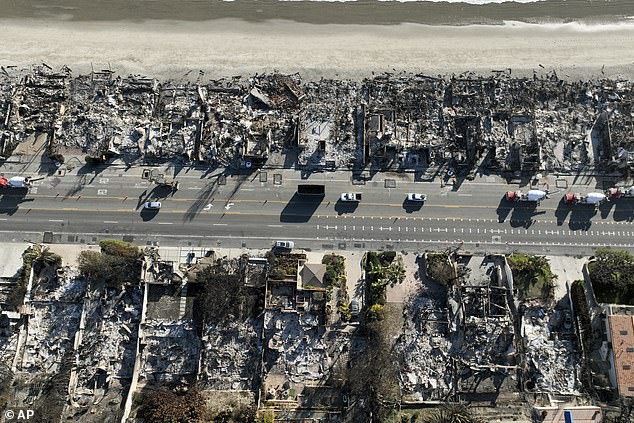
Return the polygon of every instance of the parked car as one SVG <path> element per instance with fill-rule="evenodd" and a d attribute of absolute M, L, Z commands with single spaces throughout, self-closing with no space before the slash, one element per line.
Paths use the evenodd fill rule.
<path fill-rule="evenodd" d="M 276 241 L 274 245 L 275 248 L 280 249 L 286 249 L 290 250 L 294 248 L 294 242 L 292 241 Z"/>
<path fill-rule="evenodd" d="M 356 317 L 359 315 L 360 311 L 360 309 L 359 304 L 357 300 L 353 299 L 350 303 L 349 310 L 350 308 L 351 315 L 352 317 Z"/>
<path fill-rule="evenodd" d="M 417 202 L 422 202 L 426 201 L 426 194 L 416 193 L 408 193 L 407 195 L 407 199 L 408 201 Z"/>
<path fill-rule="evenodd" d="M 155 201 L 151 201 L 153 202 L 146 202 L 144 205 L 144 209 L 150 209 L 154 210 L 161 209 L 161 202 Z"/>

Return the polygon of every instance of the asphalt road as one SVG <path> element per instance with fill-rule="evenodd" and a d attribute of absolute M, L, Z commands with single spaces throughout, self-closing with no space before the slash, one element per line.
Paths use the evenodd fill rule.
<path fill-rule="evenodd" d="M 216 175 L 195 171 L 179 174 L 180 188 L 174 193 L 141 179 L 141 168 L 127 169 L 108 169 L 98 174 L 49 176 L 39 181 L 27 192 L 5 189 L 0 196 L 0 239 L 41 241 L 44 231 L 53 232 L 55 242 L 95 242 L 103 238 L 123 236 L 141 245 L 150 244 L 214 246 L 261 248 L 269 246 L 277 239 L 294 240 L 297 247 L 309 249 L 350 249 L 391 248 L 408 251 L 418 251 L 463 243 L 465 249 L 472 251 L 501 252 L 520 251 L 560 254 L 590 254 L 596 247 L 607 246 L 634 249 L 634 200 L 606 203 L 597 210 L 592 207 L 562 205 L 562 190 L 538 205 L 522 203 L 511 204 L 501 199 L 506 191 L 518 188 L 488 177 L 463 184 L 457 192 L 437 182 L 412 182 L 409 175 L 379 175 L 362 185 L 353 185 L 347 172 L 312 175 L 308 181 L 302 181 L 296 172 L 269 172 L 265 175 L 235 176 L 223 180 Z M 323 198 L 300 197 L 296 193 L 297 183 L 327 183 L 326 194 Z M 363 192 L 363 200 L 358 204 L 341 203 L 338 198 L 342 191 Z M 423 192 L 429 197 L 424 205 L 410 204 L 405 199 L 407 192 Z M 163 203 L 161 211 L 142 210 L 142 203 L 157 199 Z M 387 189 L 385 178 L 394 180 L 395 187 Z M 592 190 L 586 187 L 575 187 L 580 193 Z"/>

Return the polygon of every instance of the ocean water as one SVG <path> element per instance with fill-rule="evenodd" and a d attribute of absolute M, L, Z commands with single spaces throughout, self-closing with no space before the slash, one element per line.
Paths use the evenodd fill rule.
<path fill-rule="evenodd" d="M 389 3 L 390 2 L 398 2 L 402 3 L 413 2 L 422 2 L 445 3 L 463 3 L 477 5 L 479 5 L 509 3 L 530 3 L 545 2 L 549 0 L 376 0 L 376 1 Z M 278 0 L 284 2 L 300 2 L 304 1 L 321 2 L 355 2 L 358 0 Z M 236 0 L 222 0 L 226 2 L 233 2 Z"/>

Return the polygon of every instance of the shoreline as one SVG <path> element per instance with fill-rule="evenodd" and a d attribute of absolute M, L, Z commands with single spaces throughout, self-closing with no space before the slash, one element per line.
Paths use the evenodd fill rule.
<path fill-rule="evenodd" d="M 630 53 L 634 50 L 634 24 L 593 27 L 589 30 L 578 30 L 576 24 L 550 26 L 523 24 L 500 26 L 475 25 L 458 27 L 403 24 L 391 26 L 373 25 L 314 25 L 281 20 L 262 23 L 251 23 L 240 20 L 222 19 L 205 22 L 162 21 L 126 22 L 74 22 L 44 21 L 40 19 L 0 19 L 0 29 L 4 33 L 3 53 L 0 59 L 1 66 L 16 65 L 22 67 L 43 62 L 55 67 L 67 65 L 76 73 L 88 73 L 91 68 L 104 69 L 110 66 L 120 74 L 134 73 L 163 78 L 182 78 L 186 71 L 202 70 L 207 78 L 254 74 L 277 70 L 283 73 L 300 72 L 305 79 L 334 78 L 362 79 L 376 72 L 398 72 L 403 71 L 433 75 L 459 73 L 471 71 L 487 75 L 494 69 L 511 68 L 514 75 L 532 76 L 534 69 L 539 76 L 554 69 L 560 77 L 575 79 L 605 77 L 634 79 L 634 63 Z"/>
<path fill-rule="evenodd" d="M 544 0 L 526 3 L 512 2 L 476 4 L 436 1 L 386 1 L 370 0 L 348 1 L 305 1 L 249 0 L 224 1 L 208 0 L 183 0 L 176 3 L 169 0 L 137 0 L 132 3 L 128 0 L 110 0 L 106 2 L 96 2 L 85 0 L 56 0 L 54 5 L 47 0 L 22 0 L 18 2 L 0 0 L 3 4 L 3 19 L 36 19 L 72 22 L 89 22 L 157 20 L 199 22 L 221 19 L 239 19 L 253 23 L 260 23 L 278 19 L 301 23 L 320 24 L 391 25 L 406 23 L 437 25 L 500 24 L 505 21 L 516 21 L 532 23 L 557 22 L 609 23 L 628 21 L 634 13 L 630 0 Z"/>

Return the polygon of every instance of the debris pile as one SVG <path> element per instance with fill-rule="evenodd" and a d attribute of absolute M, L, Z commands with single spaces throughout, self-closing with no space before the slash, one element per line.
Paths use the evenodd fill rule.
<path fill-rule="evenodd" d="M 443 105 L 447 81 L 443 79 L 417 75 L 408 75 L 396 76 L 385 74 L 364 81 L 361 90 L 367 105 L 363 113 L 364 141 L 364 158 L 363 165 L 373 164 L 382 168 L 401 168 L 416 167 L 438 160 L 443 161 L 443 157 L 435 157 L 435 147 L 446 145 L 444 124 Z"/>
<path fill-rule="evenodd" d="M 404 331 L 395 345 L 395 351 L 399 359 L 401 384 L 404 395 L 409 396 L 414 402 L 446 399 L 454 389 L 454 381 L 450 371 L 451 363 L 449 352 L 451 345 L 448 335 L 449 320 L 446 299 L 430 291 L 423 291 L 410 302 L 404 313 L 405 319 Z"/>
<path fill-rule="evenodd" d="M 330 363 L 323 337 L 325 332 L 324 327 L 319 327 L 317 317 L 308 313 L 303 314 L 267 311 L 264 317 L 265 338 L 267 342 L 267 352 L 265 356 L 265 362 L 270 373 L 287 375 L 289 380 L 294 383 L 301 383 L 320 380 L 330 367 Z"/>
<path fill-rule="evenodd" d="M 142 299 L 142 293 L 140 287 L 129 287 L 122 290 L 107 288 L 89 291 L 85 304 L 85 326 L 78 350 L 76 386 L 71 389 L 71 407 L 74 413 L 84 412 L 96 403 L 114 403 L 117 409 L 124 400 L 124 394 L 130 383 L 134 366 L 137 335 Z"/>
<path fill-rule="evenodd" d="M 447 286 L 426 278 L 420 291 L 406 306 L 404 330 L 395 347 L 401 370 L 400 381 L 405 400 L 411 402 L 446 400 L 457 394 L 478 401 L 478 395 L 497 391 L 507 378 L 514 379 L 512 372 L 515 368 L 514 327 L 511 313 L 507 303 L 507 293 L 501 269 L 502 261 L 496 256 L 478 257 L 449 255 L 456 264 L 459 277 Z"/>
<path fill-rule="evenodd" d="M 203 344 L 201 377 L 207 388 L 215 390 L 251 390 L 255 388 L 254 383 L 258 378 L 258 371 L 261 347 L 259 340 L 259 324 L 251 318 L 243 322 L 230 321 L 222 325 L 212 325 L 208 326 L 202 338 Z"/>
<path fill-rule="evenodd" d="M 31 373 L 45 373 L 52 374 L 60 372 L 61 367 L 65 365 L 64 361 L 72 351 L 75 335 L 78 329 L 83 306 L 83 298 L 86 287 L 86 282 L 67 269 L 60 269 L 59 276 L 54 272 L 55 266 L 46 266 L 38 276 L 33 288 L 31 300 L 27 307 L 29 313 L 27 337 L 25 344 L 25 350 L 21 362 L 21 370 Z"/>
<path fill-rule="evenodd" d="M 0 78 L 0 141 L 13 147 L 33 133 L 53 134 L 49 146 L 51 154 L 84 154 L 101 161 L 120 155 L 129 161 L 140 158 L 147 161 L 183 160 L 200 161 L 224 167 L 252 167 L 269 162 L 286 167 L 300 166 L 308 170 L 370 167 L 383 170 L 422 169 L 431 166 L 452 168 L 468 178 L 481 169 L 508 172 L 531 171 L 574 171 L 589 169 L 626 171 L 634 165 L 634 119 L 632 115 L 632 82 L 623 80 L 566 81 L 552 71 L 532 78 L 513 77 L 510 70 L 496 72 L 486 77 L 469 72 L 459 75 L 433 77 L 419 74 L 385 73 L 361 81 L 339 80 L 302 81 L 301 76 L 275 73 L 206 81 L 186 79 L 161 81 L 140 75 L 118 76 L 110 69 L 74 77 L 67 66 L 57 71 L 43 65 L 27 69 L 4 68 Z M 13 150 L 2 147 L 5 156 Z"/>
<path fill-rule="evenodd" d="M 81 311 L 81 304 L 64 303 L 60 302 L 48 303 L 33 302 L 30 306 L 31 315 L 29 319 L 29 331 L 25 346 L 25 351 L 22 361 L 22 370 L 32 373 L 47 373 L 51 374 L 58 373 L 62 364 L 62 360 L 72 348 L 75 334 L 79 326 Z"/>
<path fill-rule="evenodd" d="M 12 110 L 10 122 L 10 127 L 13 132 L 20 135 L 17 139 L 24 139 L 26 135 L 38 132 L 47 133 L 55 128 L 58 118 L 65 112 L 65 104 L 68 98 L 71 79 L 71 70 L 64 66 L 60 71 L 56 71 L 44 64 L 35 68 L 30 72 L 25 74 L 13 92 L 12 101 Z"/>
<path fill-rule="evenodd" d="M 522 335 L 525 343 L 526 379 L 525 385 L 528 391 L 575 395 L 579 394 L 578 388 L 579 384 L 576 372 L 579 365 L 579 355 L 575 348 L 572 321 L 568 310 L 548 310 L 538 305 L 527 306 L 522 317 Z"/>
<path fill-rule="evenodd" d="M 143 155 L 149 138 L 148 133 L 158 88 L 158 80 L 134 76 L 123 77 L 114 77 L 112 72 L 106 70 L 74 78 L 71 84 L 70 98 L 66 105 L 66 113 L 63 114 L 61 124 L 55 132 L 55 148 L 71 152 L 76 148 L 91 157 L 99 158 L 103 155 L 118 155 L 127 149 L 134 153 L 138 150 Z"/>
<path fill-rule="evenodd" d="M 198 371 L 199 355 L 201 348 L 201 341 L 197 335 L 192 321 L 147 320 L 142 324 L 143 330 L 143 337 L 141 341 L 143 346 L 141 359 L 142 365 L 140 372 L 140 384 L 189 383 L 193 382 Z"/>
<path fill-rule="evenodd" d="M 158 95 L 158 106 L 155 114 L 159 117 L 158 127 L 150 128 L 150 134 L 157 135 L 148 137 L 149 143 L 141 148 L 141 152 L 145 152 L 146 157 L 157 159 L 172 158 L 184 156 L 189 160 L 194 158 L 197 136 L 203 117 L 202 108 L 197 87 L 193 84 L 179 84 L 169 83 L 161 86 Z"/>
<path fill-rule="evenodd" d="M 348 81 L 322 80 L 315 82 L 309 82 L 304 85 L 305 95 L 299 115 L 298 164 L 307 169 L 334 168 L 340 168 L 351 167 L 362 160 L 363 154 L 362 146 L 357 142 L 355 122 L 357 118 L 357 106 L 359 102 L 359 91 L 356 85 Z"/>

